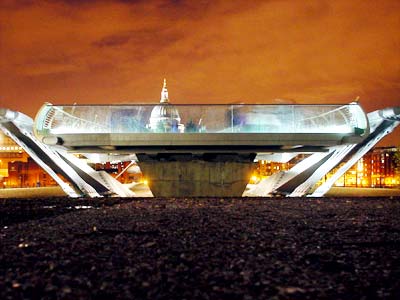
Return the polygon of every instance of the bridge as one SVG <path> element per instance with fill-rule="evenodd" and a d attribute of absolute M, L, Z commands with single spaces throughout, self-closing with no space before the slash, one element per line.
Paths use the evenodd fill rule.
<path fill-rule="evenodd" d="M 77 159 L 73 154 L 80 154 L 89 158 L 94 155 L 107 160 L 136 161 L 142 172 L 149 180 L 149 187 L 155 196 L 242 196 L 257 160 L 264 159 L 285 162 L 302 152 L 310 155 L 290 170 L 273 175 L 254 190 L 256 194 L 266 196 L 276 194 L 291 196 L 301 196 L 305 195 L 322 196 L 334 182 L 328 182 L 316 189 L 315 184 L 327 173 L 346 159 L 347 163 L 332 177 L 338 178 L 381 139 L 392 131 L 400 122 L 400 107 L 387 108 L 366 114 L 358 103 L 330 105 L 274 105 L 244 104 L 226 105 L 222 104 L 174 105 L 170 103 L 165 82 L 159 104 L 153 105 L 53 105 L 46 102 L 37 114 L 35 121 L 20 113 L 4 109 L 0 111 L 0 128 L 18 143 L 54 177 L 60 174 L 71 183 L 64 188 L 70 196 L 82 195 L 95 196 L 109 195 L 132 196 L 129 192 L 105 174 L 100 175 Z M 47 156 L 37 149 L 45 149 Z M 65 185 L 59 178 L 58 183 Z"/>

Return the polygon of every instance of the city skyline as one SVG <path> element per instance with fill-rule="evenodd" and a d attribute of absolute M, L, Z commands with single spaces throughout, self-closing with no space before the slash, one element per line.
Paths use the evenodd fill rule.
<path fill-rule="evenodd" d="M 384 107 L 400 106 L 400 79 L 400 3 L 396 1 L 317 1 L 308 3 L 288 1 L 199 1 L 60 1 L 2 1 L 0 8 L 0 105 L 33 116 L 44 102 L 73 104 L 98 103 L 158 103 L 161 79 L 168 77 L 171 102 L 178 103 L 348 103 L 359 97 L 361 104 L 367 112 Z M 383 140 L 384 145 L 400 145 L 400 128 Z"/>

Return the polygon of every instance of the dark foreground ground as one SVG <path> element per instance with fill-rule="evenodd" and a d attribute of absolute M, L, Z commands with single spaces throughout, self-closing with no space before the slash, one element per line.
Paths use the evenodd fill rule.
<path fill-rule="evenodd" d="M 255 199 L 133 199 L 74 200 L 68 199 L 0 200 L 0 299 L 387 299 L 400 299 L 400 197 L 395 198 Z"/>

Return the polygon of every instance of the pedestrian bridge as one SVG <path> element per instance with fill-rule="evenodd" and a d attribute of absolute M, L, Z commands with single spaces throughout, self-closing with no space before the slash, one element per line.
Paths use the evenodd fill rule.
<path fill-rule="evenodd" d="M 110 195 L 126 197 L 132 196 L 132 192 L 108 174 L 95 171 L 71 153 L 78 153 L 88 157 L 95 155 L 109 160 L 136 161 L 142 172 L 149 180 L 149 186 L 154 196 L 241 196 L 255 167 L 254 160 L 263 159 L 285 162 L 299 153 L 310 154 L 288 171 L 276 173 L 268 178 L 253 191 L 253 195 L 266 196 L 272 195 L 301 196 L 306 195 L 323 196 L 340 176 L 386 135 L 393 131 L 400 123 L 400 107 L 386 108 L 366 114 L 358 103 L 343 105 L 254 105 L 248 104 L 222 105 L 173 105 L 169 103 L 165 83 L 160 103 L 156 105 L 56 105 L 45 103 L 38 113 L 34 121 L 22 113 L 0 108 L 0 129 L 13 139 L 57 181 L 67 194 L 73 197 L 85 196 L 96 197 Z M 316 182 L 336 166 L 340 167 L 327 182 L 316 188 Z"/>
<path fill-rule="evenodd" d="M 87 151 L 106 152 L 111 151 L 162 151 L 194 152 L 209 151 L 248 151 L 253 152 L 268 151 L 312 150 L 317 151 L 329 146 L 360 142 L 369 135 L 369 123 L 366 115 L 358 103 L 343 105 L 260 105 L 248 104 L 226 105 L 173 105 L 168 102 L 155 105 L 52 105 L 46 102 L 37 114 L 34 125 L 35 134 L 43 143 L 51 145 L 62 145 L 72 151 Z"/>

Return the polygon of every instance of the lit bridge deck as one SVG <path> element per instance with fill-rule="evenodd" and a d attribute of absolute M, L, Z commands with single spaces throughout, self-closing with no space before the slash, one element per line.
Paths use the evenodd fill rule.
<path fill-rule="evenodd" d="M 204 151 L 231 152 L 258 152 L 323 151 L 324 147 L 353 143 L 358 143 L 368 136 L 369 130 L 367 116 L 358 104 L 340 105 L 198 105 L 175 105 L 162 103 L 157 105 L 59 105 L 45 104 L 37 114 L 34 126 L 36 136 L 43 142 L 50 145 L 62 145 L 72 151 L 99 152 L 200 152 Z"/>

